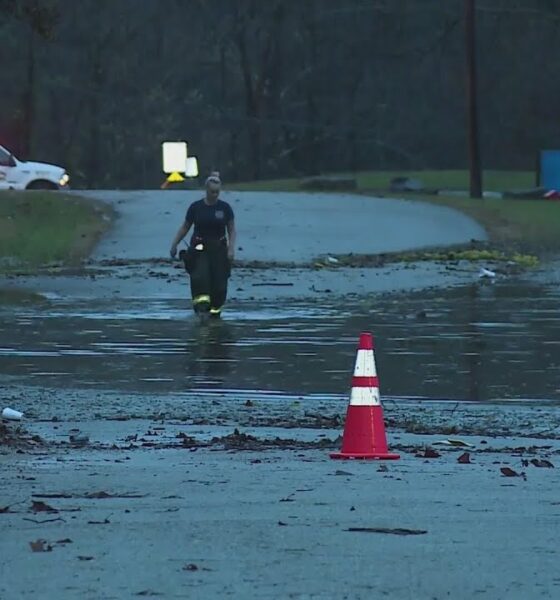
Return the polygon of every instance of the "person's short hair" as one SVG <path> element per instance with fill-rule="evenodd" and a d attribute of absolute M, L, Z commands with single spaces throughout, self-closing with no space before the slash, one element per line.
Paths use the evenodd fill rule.
<path fill-rule="evenodd" d="M 207 178 L 205 184 L 207 186 L 211 183 L 219 185 L 221 185 L 220 173 L 217 171 L 215 171 L 210 173 L 210 174 Z"/>

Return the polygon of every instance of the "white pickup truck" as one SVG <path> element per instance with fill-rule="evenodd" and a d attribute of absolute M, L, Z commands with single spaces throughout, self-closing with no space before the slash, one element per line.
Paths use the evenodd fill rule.
<path fill-rule="evenodd" d="M 55 190 L 63 188 L 67 186 L 69 182 L 69 177 L 65 170 L 61 167 L 44 163 L 22 161 L 18 159 L 8 150 L 4 147 L 0 145 L 0 190 L 11 189 L 17 190 L 32 189 L 46 189 Z"/>

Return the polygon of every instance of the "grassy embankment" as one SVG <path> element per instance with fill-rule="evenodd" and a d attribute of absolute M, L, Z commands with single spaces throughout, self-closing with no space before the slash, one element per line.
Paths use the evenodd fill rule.
<path fill-rule="evenodd" d="M 393 177 L 404 176 L 420 179 L 426 188 L 468 190 L 468 173 L 464 171 L 424 171 L 422 172 L 361 172 L 351 175 L 357 181 L 357 193 L 380 196 L 421 200 L 457 209 L 471 216 L 486 228 L 493 246 L 510 252 L 521 251 L 539 254 L 549 251 L 556 252 L 560 250 L 560 201 L 525 199 L 507 199 L 489 198 L 478 200 L 450 195 L 435 195 L 412 193 L 392 193 L 388 191 L 390 182 Z M 535 184 L 535 174 L 530 172 L 487 171 L 484 175 L 484 189 L 490 191 L 508 191 L 532 188 Z M 288 179 L 237 184 L 231 187 L 237 190 L 287 191 L 300 191 L 301 179 Z"/>
<path fill-rule="evenodd" d="M 56 192 L 28 191 L 1 191 L 0 196 L 0 273 L 18 272 L 27 271 L 31 273 L 43 266 L 55 263 L 63 265 L 76 265 L 87 256 L 101 235 L 109 226 L 111 218 L 110 209 L 101 204 L 72 195 Z"/>

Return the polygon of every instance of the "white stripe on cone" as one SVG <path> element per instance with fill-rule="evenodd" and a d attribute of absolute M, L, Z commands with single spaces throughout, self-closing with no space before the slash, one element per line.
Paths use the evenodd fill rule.
<path fill-rule="evenodd" d="M 350 406 L 381 406 L 379 388 L 369 387 L 353 387 L 351 391 L 350 402 Z"/>
<path fill-rule="evenodd" d="M 374 355 L 374 351 L 370 349 L 358 349 L 356 359 L 354 373 L 354 377 L 376 377 L 377 374 Z M 378 387 L 357 387 L 353 386 L 351 392 L 350 405 L 361 406 L 380 406 L 380 395 Z"/>
<path fill-rule="evenodd" d="M 357 353 L 354 372 L 354 376 L 358 376 L 362 377 L 369 376 L 377 376 L 374 354 L 373 350 L 358 349 Z"/>

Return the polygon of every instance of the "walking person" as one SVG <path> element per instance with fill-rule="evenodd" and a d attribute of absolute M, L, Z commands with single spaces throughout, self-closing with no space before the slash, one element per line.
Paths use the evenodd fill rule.
<path fill-rule="evenodd" d="M 182 241 L 194 225 L 194 229 L 187 252 L 183 250 L 178 254 L 185 264 L 186 269 L 190 276 L 190 280 L 193 308 L 196 313 L 204 317 L 219 318 L 227 296 L 227 288 L 231 265 L 234 258 L 236 234 L 233 210 L 229 204 L 219 198 L 221 187 L 221 180 L 218 172 L 213 172 L 206 180 L 206 193 L 203 199 L 193 202 L 188 208 L 184 222 L 179 229 L 172 243 L 170 253 L 172 258 L 176 257 L 178 244 Z"/>

